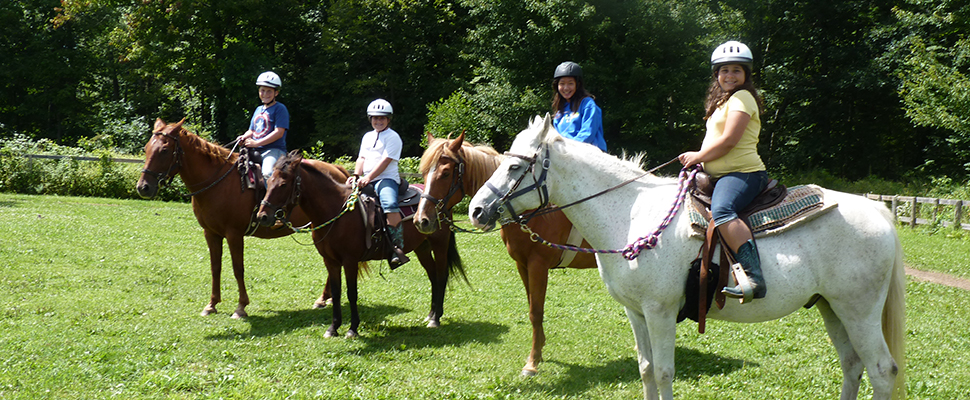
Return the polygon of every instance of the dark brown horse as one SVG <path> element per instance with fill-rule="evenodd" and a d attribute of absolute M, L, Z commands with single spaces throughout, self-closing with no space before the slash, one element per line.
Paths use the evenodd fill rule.
<path fill-rule="evenodd" d="M 212 280 L 212 289 L 210 301 L 201 312 L 203 316 L 218 312 L 215 307 L 221 300 L 220 282 L 222 262 L 223 240 L 228 243 L 233 269 L 239 292 L 239 301 L 232 318 L 242 318 L 248 316 L 244 308 L 250 303 L 244 279 L 244 238 L 247 234 L 261 238 L 276 238 L 292 234 L 291 229 L 272 229 L 255 225 L 254 213 L 260 201 L 253 189 L 243 189 L 240 174 L 235 166 L 238 155 L 223 147 L 209 142 L 183 128 L 184 120 L 174 124 L 167 124 L 159 118 L 155 123 L 152 136 L 145 147 L 146 162 L 136 188 L 142 198 L 151 198 L 156 195 L 160 184 L 179 175 L 192 196 L 193 211 L 204 232 L 209 251 Z M 345 179 L 349 174 L 344 168 L 314 160 L 316 166 L 339 179 Z M 292 217 L 293 223 L 304 224 L 309 221 L 301 210 L 295 210 Z M 319 299 L 314 303 L 314 307 L 325 306 L 330 296 L 326 289 Z"/>
<path fill-rule="evenodd" d="M 312 223 L 312 237 L 319 254 L 323 257 L 329 276 L 335 278 L 327 280 L 333 297 L 333 322 L 325 333 L 326 337 L 336 336 L 343 320 L 340 304 L 341 286 L 339 276 L 342 267 L 347 276 L 347 288 L 352 320 L 346 337 L 357 337 L 360 320 L 357 307 L 357 281 L 358 269 L 363 261 L 381 259 L 385 254 L 370 254 L 366 244 L 368 235 L 362 214 L 362 208 L 359 204 L 351 210 L 345 205 L 354 191 L 352 185 L 346 184 L 346 179 L 336 179 L 314 164 L 306 162 L 298 151 L 292 151 L 278 162 L 272 176 L 267 183 L 267 192 L 258 213 L 259 222 L 265 226 L 274 224 L 282 209 L 287 216 L 295 207 L 302 208 Z M 464 270 L 455 243 L 454 233 L 447 229 L 434 230 L 428 234 L 420 234 L 412 224 L 404 224 L 404 252 L 414 251 L 427 273 L 432 285 L 432 297 L 431 310 L 428 316 L 429 327 L 438 327 L 442 316 L 445 291 L 451 272 L 457 272 L 464 277 Z"/>
<path fill-rule="evenodd" d="M 474 146 L 464 141 L 464 133 L 454 140 L 436 139 L 428 134 L 428 147 L 420 160 L 420 169 L 425 181 L 425 192 L 414 218 L 414 223 L 420 232 L 436 231 L 441 224 L 450 224 L 451 208 L 465 196 L 475 194 L 492 174 L 504 157 L 488 146 Z M 565 252 L 534 242 L 516 223 L 501 227 L 501 235 L 509 254 L 515 262 L 526 291 L 529 304 L 529 315 L 533 328 L 532 347 L 522 371 L 523 375 L 531 376 L 537 374 L 537 366 L 542 360 L 542 349 L 545 344 L 545 337 L 543 328 L 544 306 L 548 280 L 548 270 L 552 268 L 597 268 L 595 258 L 589 253 Z M 527 224 L 531 229 L 541 237 L 554 243 L 566 244 L 569 240 L 573 225 L 561 211 L 540 216 Z M 582 247 L 590 247 L 586 241 L 581 240 Z"/>

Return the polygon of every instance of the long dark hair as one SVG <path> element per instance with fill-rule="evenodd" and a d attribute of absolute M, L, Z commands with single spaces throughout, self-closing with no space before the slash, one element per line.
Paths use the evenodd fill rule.
<path fill-rule="evenodd" d="M 553 92 L 552 99 L 552 111 L 557 115 L 563 112 L 568 101 L 559 93 L 558 86 L 559 82 L 563 77 L 553 78 L 552 85 Z M 571 101 L 573 105 L 573 111 L 575 111 L 586 97 L 595 98 L 595 97 L 585 89 L 582 78 L 573 76 L 576 81 L 576 91 Z"/>
<path fill-rule="evenodd" d="M 753 80 L 751 70 L 749 66 L 744 64 L 740 64 L 745 73 L 745 80 L 743 84 L 731 91 L 726 91 L 722 90 L 718 82 L 718 72 L 721 68 L 719 65 L 713 72 L 713 80 L 708 90 L 708 94 L 705 106 L 706 112 L 705 119 L 709 118 L 714 113 L 716 109 L 722 105 L 736 92 L 742 90 L 748 90 L 756 100 L 758 107 L 759 114 L 764 113 L 764 108 L 763 101 Z"/>

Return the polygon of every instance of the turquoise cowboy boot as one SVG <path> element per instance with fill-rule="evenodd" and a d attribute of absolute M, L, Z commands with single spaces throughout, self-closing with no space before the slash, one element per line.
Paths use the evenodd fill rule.
<path fill-rule="evenodd" d="M 740 246 L 735 257 L 737 263 L 730 265 L 738 285 L 732 288 L 725 287 L 722 291 L 726 296 L 734 298 L 740 298 L 742 304 L 752 300 L 764 298 L 766 294 L 766 288 L 760 262 L 760 256 L 756 244 L 752 238 Z"/>
<path fill-rule="evenodd" d="M 389 260 L 389 264 L 392 270 L 410 261 L 403 250 L 404 246 L 403 233 L 403 227 L 399 225 L 397 226 L 388 226 L 387 229 L 392 242 L 393 250 L 393 254 Z"/>

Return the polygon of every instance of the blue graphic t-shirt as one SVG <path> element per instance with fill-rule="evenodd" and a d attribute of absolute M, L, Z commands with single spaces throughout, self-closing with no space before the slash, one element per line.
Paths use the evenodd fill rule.
<path fill-rule="evenodd" d="M 289 116 L 288 111 L 284 105 L 280 102 L 276 102 L 271 106 L 267 107 L 264 105 L 257 107 L 253 114 L 249 129 L 254 132 L 253 139 L 258 140 L 272 133 L 278 128 L 285 128 L 283 136 L 277 140 L 271 143 L 258 148 L 259 151 L 275 148 L 286 152 L 286 136 L 289 126 Z"/>

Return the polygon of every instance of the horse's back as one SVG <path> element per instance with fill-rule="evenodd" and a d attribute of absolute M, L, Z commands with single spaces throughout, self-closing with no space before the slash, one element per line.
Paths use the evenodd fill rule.
<path fill-rule="evenodd" d="M 814 295 L 820 295 L 831 303 L 856 304 L 874 304 L 874 300 L 884 297 L 894 268 L 898 247 L 892 216 L 883 204 L 854 195 L 825 189 L 825 201 L 839 204 L 829 212 L 785 233 L 758 239 L 757 241 L 768 291 L 766 299 L 743 305 L 730 301 L 724 310 L 712 309 L 711 318 L 740 322 L 756 322 L 779 318 L 809 304 Z"/>

